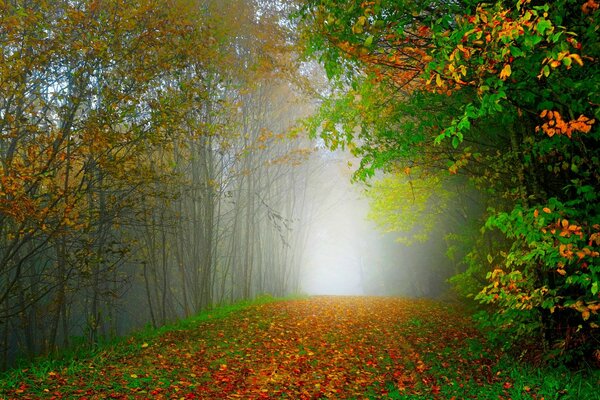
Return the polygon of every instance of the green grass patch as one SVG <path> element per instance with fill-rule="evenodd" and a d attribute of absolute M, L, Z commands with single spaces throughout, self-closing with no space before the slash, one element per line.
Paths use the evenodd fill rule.
<path fill-rule="evenodd" d="M 203 322 L 220 320 L 246 309 L 274 302 L 294 299 L 299 297 L 277 298 L 267 295 L 262 295 L 253 300 L 240 301 L 232 304 L 219 306 L 203 311 L 198 314 L 155 329 L 149 326 L 125 336 L 102 342 L 94 346 L 70 348 L 59 354 L 45 357 L 41 357 L 29 362 L 21 362 L 19 366 L 0 373 L 0 400 L 3 393 L 14 393 L 19 391 L 21 387 L 34 387 L 37 382 L 46 379 L 56 373 L 60 377 L 82 375 L 93 377 L 102 372 L 102 368 L 110 366 L 117 360 L 133 356 L 167 333 L 179 331 L 183 332 L 191 330 Z M 123 384 L 127 386 L 139 385 L 143 382 L 138 379 L 133 379 L 129 374 L 129 378 L 125 377 Z"/>

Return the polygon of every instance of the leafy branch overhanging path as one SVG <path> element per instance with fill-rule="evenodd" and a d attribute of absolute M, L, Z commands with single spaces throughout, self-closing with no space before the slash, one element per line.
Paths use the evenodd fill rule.
<path fill-rule="evenodd" d="M 39 393 L 45 393 L 47 398 L 184 399 L 234 399 L 291 398 L 296 399 L 337 398 L 433 398 L 450 398 L 451 393 L 474 394 L 464 392 L 468 388 L 496 387 L 495 392 L 509 394 L 506 390 L 513 389 L 509 378 L 494 368 L 499 356 L 486 347 L 469 319 L 451 306 L 427 300 L 368 297 L 332 297 L 324 296 L 256 305 L 221 319 L 210 319 L 191 329 L 169 332 L 148 343 L 140 343 L 134 353 L 111 360 L 94 358 L 78 374 L 52 370 L 44 380 L 25 385 L 18 392 L 18 398 L 39 398 Z"/>

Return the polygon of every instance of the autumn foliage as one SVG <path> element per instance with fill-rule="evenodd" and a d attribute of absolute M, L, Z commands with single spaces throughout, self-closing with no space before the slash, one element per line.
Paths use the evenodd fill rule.
<path fill-rule="evenodd" d="M 380 169 L 394 176 L 375 185 L 373 196 L 376 209 L 383 210 L 378 220 L 403 221 L 393 213 L 413 202 L 412 209 L 427 209 L 428 205 L 408 194 L 388 195 L 390 190 L 411 184 L 412 178 L 401 171 L 418 168 L 421 176 L 442 178 L 447 188 L 461 187 L 467 178 L 483 212 L 466 220 L 449 217 L 473 203 L 460 202 L 464 191 L 435 213 L 440 230 L 448 225 L 446 239 L 454 258 L 460 249 L 463 271 L 452 279 L 459 291 L 484 303 L 483 324 L 496 330 L 500 342 L 512 342 L 517 349 L 527 342 L 549 358 L 573 361 L 596 358 L 600 319 L 599 266 L 597 231 L 600 221 L 598 202 L 599 163 L 598 34 L 599 3 L 592 0 L 468 2 L 441 2 L 427 5 L 411 1 L 348 2 L 343 5 L 327 0 L 310 0 L 301 13 L 303 24 L 316 32 L 305 30 L 307 52 L 318 57 L 342 89 L 324 101 L 321 112 L 307 123 L 314 135 L 320 134 L 331 147 L 347 146 L 362 161 L 355 177 L 366 180 Z M 415 220 L 431 226 L 433 222 L 422 213 L 395 226 L 401 238 L 414 231 Z M 443 193 L 436 184 L 423 199 L 435 198 L 432 193 Z M 394 203 L 381 207 L 386 198 Z M 470 223 L 478 219 L 478 230 Z"/>
<path fill-rule="evenodd" d="M 281 295 L 298 281 L 294 262 L 274 261 L 292 256 L 282 243 L 302 230 L 283 229 L 280 225 L 292 221 L 293 206 L 283 207 L 283 194 L 298 197 L 292 190 L 279 189 L 285 175 L 308 158 L 310 151 L 283 133 L 297 111 L 282 113 L 284 105 L 297 99 L 289 87 L 277 79 L 290 71 L 282 29 L 270 6 L 250 1 L 231 2 L 184 0 L 10 0 L 0 1 L 0 331 L 0 370 L 11 366 L 17 359 L 52 353 L 81 342 L 91 345 L 145 323 L 157 326 L 175 318 L 192 314 L 217 301 L 234 301 L 267 290 Z M 258 253 L 278 267 L 278 274 L 263 280 L 264 269 L 253 268 Z M 261 227 L 261 238 L 243 242 L 243 231 Z M 255 251 L 269 239 L 271 252 Z M 268 186 L 259 200 L 254 192 Z M 235 250 L 240 257 L 224 255 Z M 133 310 L 133 317 L 122 311 Z"/>
<path fill-rule="evenodd" d="M 120 399 L 227 399 L 262 399 L 285 398 L 304 399 L 335 398 L 458 398 L 486 393 L 506 398 L 520 394 L 531 399 L 538 398 L 536 385 L 515 387 L 513 380 L 498 364 L 501 354 L 492 350 L 460 310 L 433 301 L 392 298 L 348 297 L 315 297 L 301 300 L 272 302 L 248 308 L 222 319 L 209 318 L 184 329 L 172 330 L 147 341 L 133 341 L 118 348 L 104 351 L 82 364 L 83 371 L 49 370 L 41 376 L 25 371 L 11 387 L 0 386 L 0 394 L 17 399 L 109 398 Z"/>

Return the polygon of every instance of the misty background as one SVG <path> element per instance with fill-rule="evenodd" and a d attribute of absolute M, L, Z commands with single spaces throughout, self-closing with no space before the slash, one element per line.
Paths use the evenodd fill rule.
<path fill-rule="evenodd" d="M 428 242 L 407 247 L 396 242 L 393 234 L 382 235 L 366 217 L 370 206 L 362 185 L 352 184 L 352 159 L 344 153 L 325 150 L 322 143 L 309 139 L 300 121 L 315 112 L 324 93 L 331 92 L 321 68 L 299 61 L 286 15 L 293 3 L 238 0 L 226 6 L 221 1 L 174 1 L 172 7 L 121 5 L 67 0 L 36 3 L 25 13 L 14 11 L 30 50 L 21 54 L 21 36 L 6 36 L 1 81 L 5 83 L 0 100 L 0 314 L 0 367 L 6 368 L 39 355 L 58 354 L 63 348 L 90 347 L 147 326 L 155 328 L 213 307 L 267 294 L 275 297 L 302 294 L 440 296 L 446 292 L 447 263 L 441 234 L 431 234 Z"/>
<path fill-rule="evenodd" d="M 369 201 L 364 192 L 369 189 L 366 185 L 352 182 L 353 160 L 349 154 L 321 149 L 315 156 L 323 161 L 323 169 L 314 180 L 310 198 L 316 211 L 309 228 L 309 238 L 306 243 L 305 260 L 302 269 L 301 289 L 308 294 L 437 297 L 447 294 L 448 287 L 446 283 L 449 259 L 445 256 L 445 245 L 442 234 L 434 235 L 426 244 L 418 243 L 407 246 L 397 242 L 395 233 L 384 234 L 369 217 Z"/>

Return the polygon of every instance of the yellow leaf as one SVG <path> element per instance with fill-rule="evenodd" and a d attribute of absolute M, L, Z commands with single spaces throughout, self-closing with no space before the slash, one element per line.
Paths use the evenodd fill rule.
<path fill-rule="evenodd" d="M 546 213 L 550 213 L 552 212 L 549 208 L 545 207 L 544 209 L 543 207 L 543 211 Z"/>
<path fill-rule="evenodd" d="M 440 75 L 438 73 L 436 76 L 436 83 L 438 87 L 441 87 L 443 84 L 443 82 Z"/>
<path fill-rule="evenodd" d="M 136 379 L 139 377 L 135 374 L 131 374 L 130 377 Z"/>
<path fill-rule="evenodd" d="M 560 275 L 564 276 L 566 275 L 566 271 L 563 269 L 559 269 L 561 268 L 557 269 L 557 271 Z"/>
<path fill-rule="evenodd" d="M 503 80 L 504 80 L 511 75 L 512 72 L 510 64 L 505 64 L 505 65 L 500 73 L 500 79 Z"/>
<path fill-rule="evenodd" d="M 569 59 L 570 58 L 576 62 L 581 66 L 583 66 L 583 62 L 581 58 L 578 54 L 573 54 L 569 55 Z"/>
<path fill-rule="evenodd" d="M 150 345 L 149 344 L 145 342 L 145 344 L 144 342 L 141 346 L 141 348 L 146 348 Z"/>

